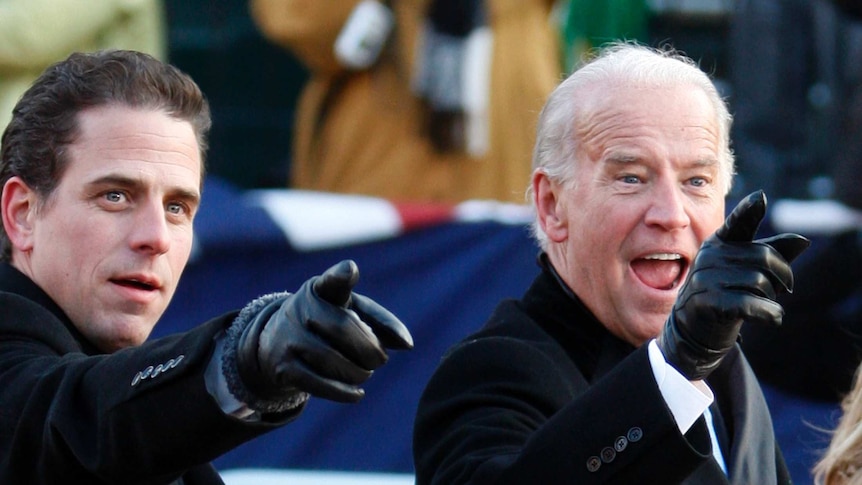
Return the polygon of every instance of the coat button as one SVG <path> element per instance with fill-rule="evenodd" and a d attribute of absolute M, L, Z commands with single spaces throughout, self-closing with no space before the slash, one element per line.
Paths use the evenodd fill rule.
<path fill-rule="evenodd" d="M 627 436 L 629 442 L 636 442 L 640 440 L 643 436 L 642 430 L 638 427 L 633 427 L 628 431 Z"/>
<path fill-rule="evenodd" d="M 594 472 L 598 471 L 601 466 L 601 460 L 596 456 L 591 456 L 587 461 L 586 465 L 589 472 Z"/>
<path fill-rule="evenodd" d="M 609 463 L 614 460 L 616 455 L 616 451 L 611 447 L 605 447 L 601 452 L 601 458 L 604 463 Z"/>
<path fill-rule="evenodd" d="M 617 452 L 621 452 L 627 448 L 628 442 L 627 438 L 623 436 L 619 436 L 615 441 L 614 444 L 614 448 Z"/>

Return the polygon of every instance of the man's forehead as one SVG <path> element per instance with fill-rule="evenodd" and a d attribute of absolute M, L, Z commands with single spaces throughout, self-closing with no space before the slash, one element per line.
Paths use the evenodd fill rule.
<path fill-rule="evenodd" d="M 108 105 L 88 109 L 79 113 L 79 127 L 77 136 L 67 148 L 69 164 L 82 164 L 91 172 L 95 173 L 123 170 L 141 170 L 156 169 L 160 165 L 172 172 L 189 172 L 193 174 L 199 191 L 203 185 L 203 159 L 193 127 L 188 121 L 173 118 L 164 111 L 142 108 L 135 108 L 119 105 Z"/>

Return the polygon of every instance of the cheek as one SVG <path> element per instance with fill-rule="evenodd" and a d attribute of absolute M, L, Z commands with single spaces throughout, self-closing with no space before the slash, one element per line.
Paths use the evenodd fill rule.
<path fill-rule="evenodd" d="M 620 204 L 604 204 L 584 209 L 576 231 L 593 244 L 593 251 L 607 251 L 619 246 L 624 239 L 630 234 L 642 219 L 631 206 Z"/>
<path fill-rule="evenodd" d="M 104 225 L 89 223 L 84 223 L 73 215 L 55 212 L 41 221 L 37 226 L 33 250 L 34 258 L 39 254 L 51 254 L 61 258 L 69 258 L 68 261 L 82 261 L 88 254 L 92 254 L 94 249 L 102 246 L 107 243 L 107 238 L 111 235 L 105 231 Z"/>
<path fill-rule="evenodd" d="M 725 217 L 723 208 L 700 211 L 691 217 L 693 229 L 700 244 L 710 236 L 724 223 Z"/>
<path fill-rule="evenodd" d="M 193 231 L 184 229 L 176 232 L 174 235 L 170 253 L 170 263 L 176 272 L 178 277 L 189 260 L 193 244 Z"/>

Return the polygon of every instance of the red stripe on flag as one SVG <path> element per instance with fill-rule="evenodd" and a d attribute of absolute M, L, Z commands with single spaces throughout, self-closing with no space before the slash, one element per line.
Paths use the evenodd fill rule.
<path fill-rule="evenodd" d="M 422 202 L 418 203 L 404 202 L 397 202 L 392 204 L 401 218 L 403 232 L 415 229 L 431 226 L 452 221 L 454 218 L 455 206 L 450 204 L 434 203 Z"/>

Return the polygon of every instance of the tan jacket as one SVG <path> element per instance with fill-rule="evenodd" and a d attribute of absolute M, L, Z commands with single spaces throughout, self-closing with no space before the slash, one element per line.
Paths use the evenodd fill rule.
<path fill-rule="evenodd" d="M 398 200 L 455 202 L 475 198 L 522 202 L 529 182 L 535 122 L 546 97 L 560 80 L 557 37 L 549 16 L 554 0 L 487 0 L 487 11 L 494 38 L 491 73 L 489 149 L 483 158 L 473 158 L 465 154 L 437 155 L 421 131 L 423 112 L 419 99 L 409 90 L 416 57 L 416 46 L 427 0 L 398 0 L 393 2 L 397 21 L 395 39 L 373 67 L 365 71 L 348 71 L 336 61 L 332 48 L 339 32 L 358 0 L 251 0 L 252 15 L 266 37 L 291 50 L 311 71 L 310 79 L 301 96 L 296 122 L 291 184 L 293 188 L 365 194 Z"/>
<path fill-rule="evenodd" d="M 161 0 L 0 0 L 0 134 L 11 118 L 11 112 L 21 95 L 49 65 L 64 59 L 71 53 L 77 51 L 91 51 L 106 48 L 121 48 L 139 50 L 164 60 L 166 53 L 166 37 Z"/>

